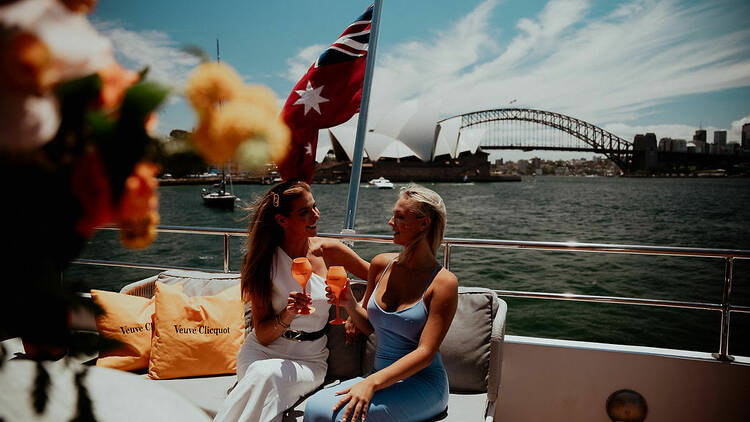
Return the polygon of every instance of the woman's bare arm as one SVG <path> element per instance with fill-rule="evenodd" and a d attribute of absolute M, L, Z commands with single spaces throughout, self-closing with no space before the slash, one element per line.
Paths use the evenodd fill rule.
<path fill-rule="evenodd" d="M 327 267 L 338 265 L 342 266 L 350 273 L 361 279 L 367 279 L 370 264 L 359 256 L 356 252 L 341 242 L 335 239 L 320 239 L 319 245 L 313 252 L 317 255 L 322 255 Z"/>
<path fill-rule="evenodd" d="M 311 301 L 308 297 L 301 293 L 297 292 L 290 292 L 287 305 L 279 314 L 275 314 L 269 303 L 264 305 L 257 307 L 255 302 L 251 297 L 251 302 L 253 314 L 253 328 L 256 337 L 259 343 L 266 346 L 280 337 L 288 328 L 294 318 L 303 307 L 310 305 Z"/>

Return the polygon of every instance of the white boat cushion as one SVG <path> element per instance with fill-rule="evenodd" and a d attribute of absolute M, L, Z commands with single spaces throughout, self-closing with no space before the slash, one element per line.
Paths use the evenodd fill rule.
<path fill-rule="evenodd" d="M 157 281 L 167 284 L 174 284 L 182 282 L 184 293 L 190 297 L 197 296 L 213 296 L 240 282 L 240 274 L 234 273 L 213 273 L 198 271 L 170 270 L 158 274 Z"/>
<path fill-rule="evenodd" d="M 221 376 L 214 376 L 172 379 L 158 380 L 151 380 L 156 384 L 171 390 L 192 403 L 196 405 L 213 419 L 226 398 L 228 389 L 233 386 L 237 379 L 236 375 L 223 375 Z"/>

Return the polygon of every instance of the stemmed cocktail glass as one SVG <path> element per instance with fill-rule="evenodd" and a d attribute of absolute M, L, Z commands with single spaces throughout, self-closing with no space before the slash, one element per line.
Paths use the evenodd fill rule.
<path fill-rule="evenodd" d="M 345 321 L 340 318 L 339 311 L 339 299 L 342 292 L 345 289 L 347 281 L 347 275 L 343 266 L 332 266 L 328 269 L 326 283 L 334 294 L 336 298 L 336 318 L 328 323 L 333 324 L 343 324 Z"/>
<path fill-rule="evenodd" d="M 306 285 L 312 274 L 312 267 L 310 261 L 305 257 L 294 258 L 291 269 L 292 277 L 299 283 L 302 288 L 302 293 L 306 295 Z M 315 312 L 315 308 L 307 305 L 304 309 L 300 309 L 299 314 L 308 315 Z"/>

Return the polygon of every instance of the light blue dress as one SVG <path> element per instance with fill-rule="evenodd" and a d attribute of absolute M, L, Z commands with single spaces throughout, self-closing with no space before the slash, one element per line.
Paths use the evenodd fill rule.
<path fill-rule="evenodd" d="M 449 393 L 448 378 L 439 354 L 436 354 L 432 362 L 425 368 L 408 378 L 376 392 L 371 400 L 367 413 L 367 421 L 423 421 L 439 415 L 447 408 Z M 387 312 L 378 305 L 375 299 L 378 284 L 391 265 L 391 259 L 377 283 L 376 287 L 367 304 L 368 318 L 376 333 L 377 340 L 374 371 L 381 370 L 416 349 L 428 316 L 428 312 L 424 304 L 424 291 L 421 299 L 411 307 L 396 312 Z M 333 413 L 332 408 L 342 397 L 335 393 L 362 381 L 363 377 L 358 377 L 321 390 L 308 399 L 303 420 L 309 422 L 332 421 L 340 421 L 346 404 Z M 438 265 L 427 283 L 425 292 L 442 266 Z"/>

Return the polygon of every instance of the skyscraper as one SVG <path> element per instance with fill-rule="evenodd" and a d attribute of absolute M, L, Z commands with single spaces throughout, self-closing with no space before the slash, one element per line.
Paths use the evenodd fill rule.
<path fill-rule="evenodd" d="M 721 131 L 714 131 L 714 144 L 721 146 L 725 146 L 727 141 L 727 133 L 726 129 Z"/>
<path fill-rule="evenodd" d="M 746 149 L 750 149 L 750 123 L 746 123 L 742 125 L 741 140 L 741 146 L 743 150 Z"/>
<path fill-rule="evenodd" d="M 693 142 L 696 147 L 696 152 L 709 152 L 706 144 L 707 138 L 707 131 L 702 129 L 698 129 L 700 130 L 696 130 L 693 138 Z"/>

